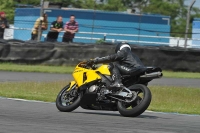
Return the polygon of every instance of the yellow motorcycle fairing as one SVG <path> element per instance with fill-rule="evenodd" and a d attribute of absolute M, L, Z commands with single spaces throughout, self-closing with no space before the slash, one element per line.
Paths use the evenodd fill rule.
<path fill-rule="evenodd" d="M 77 65 L 72 75 L 73 75 L 74 78 L 76 83 L 77 83 L 78 87 L 79 87 L 88 83 L 93 82 L 91 81 L 101 80 L 101 77 L 96 73 L 98 72 L 104 75 L 111 75 L 109 69 L 108 70 L 108 65 L 102 65 L 95 70 L 91 69 L 84 68 L 83 65 L 85 63 L 81 63 Z"/>
<path fill-rule="evenodd" d="M 111 75 L 110 71 L 109 70 L 109 66 L 104 64 L 100 66 L 96 71 L 97 71 L 104 75 Z"/>
<path fill-rule="evenodd" d="M 66 90 L 69 91 L 73 88 L 72 87 L 77 83 L 74 81 L 72 81 L 68 84 L 70 84 L 69 88 Z"/>

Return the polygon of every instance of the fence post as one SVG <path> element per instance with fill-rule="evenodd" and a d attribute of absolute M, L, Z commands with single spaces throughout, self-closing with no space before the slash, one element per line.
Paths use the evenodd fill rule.
<path fill-rule="evenodd" d="M 177 47 L 179 47 L 180 36 L 179 38 L 178 36 Z"/>
<path fill-rule="evenodd" d="M 106 34 L 104 34 L 104 41 L 106 41 Z"/>
<path fill-rule="evenodd" d="M 40 23 L 38 29 L 38 36 L 37 41 L 39 42 L 41 40 L 42 28 L 42 19 L 44 12 L 44 0 L 40 0 L 41 9 L 40 10 Z M 43 19 L 44 19 L 44 18 L 43 17 Z"/>
<path fill-rule="evenodd" d="M 191 4 L 190 5 L 189 7 L 188 5 L 188 11 L 187 15 L 186 28 L 185 37 L 185 41 L 184 48 L 187 48 L 187 43 L 188 35 L 189 25 L 190 21 L 189 23 L 190 19 L 190 13 L 193 6 L 196 1 L 197 0 L 193 0 Z"/>

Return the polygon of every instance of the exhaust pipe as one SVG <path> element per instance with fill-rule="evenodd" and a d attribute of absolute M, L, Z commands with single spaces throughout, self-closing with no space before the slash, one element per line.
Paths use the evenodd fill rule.
<path fill-rule="evenodd" d="M 158 71 L 160 72 L 156 72 L 145 74 L 146 75 L 141 75 L 140 78 L 145 78 L 146 79 L 147 78 L 152 79 L 157 78 L 161 78 L 163 74 L 161 73 L 163 72 Z"/>

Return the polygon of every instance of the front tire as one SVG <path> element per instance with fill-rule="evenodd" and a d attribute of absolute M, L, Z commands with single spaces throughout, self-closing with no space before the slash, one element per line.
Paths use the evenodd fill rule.
<path fill-rule="evenodd" d="M 69 84 L 60 91 L 56 99 L 56 106 L 59 111 L 64 112 L 70 112 L 74 110 L 79 107 L 81 99 L 81 93 L 78 93 L 77 91 L 77 96 L 72 96 L 70 95 L 74 93 L 70 91 L 75 91 L 76 93 L 75 87 L 73 88 L 69 91 L 66 91 L 69 89 L 70 85 L 71 84 Z"/>
<path fill-rule="evenodd" d="M 127 103 L 119 101 L 118 102 L 117 104 L 118 110 L 122 116 L 129 117 L 136 117 L 143 113 L 148 107 L 150 105 L 151 101 L 151 93 L 148 87 L 144 85 L 140 84 L 136 84 L 134 85 L 129 87 L 128 89 L 131 89 L 129 90 L 134 91 L 138 93 L 138 95 L 135 101 L 131 103 Z M 143 97 L 139 95 L 142 94 L 143 96 Z"/>

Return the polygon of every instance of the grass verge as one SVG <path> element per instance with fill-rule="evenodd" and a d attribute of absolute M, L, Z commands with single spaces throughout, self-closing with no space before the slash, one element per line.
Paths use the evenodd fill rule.
<path fill-rule="evenodd" d="M 200 99 L 199 95 L 200 93 L 200 89 L 196 88 L 171 87 L 157 86 L 150 86 L 152 94 L 152 101 L 149 110 L 155 111 L 170 112 L 178 113 L 193 114 L 200 114 Z M 31 100 L 38 100 L 50 102 L 55 102 L 56 97 L 58 93 L 62 88 L 68 84 L 68 81 L 58 81 L 56 82 L 17 82 L 19 83 L 11 82 L 7 83 L 9 82 L 0 83 L 0 96 L 12 98 L 19 98 Z"/>
<path fill-rule="evenodd" d="M 6 82 L 0 83 L 0 96 L 5 97 L 14 98 L 18 98 L 30 100 L 37 100 L 49 102 L 55 102 L 56 97 L 59 92 L 62 88 L 68 84 L 68 81 L 58 81 L 54 82 Z"/>
<path fill-rule="evenodd" d="M 0 66 L 0 70 L 3 71 L 10 71 L 25 72 L 37 72 L 52 73 L 72 73 L 74 69 L 74 67 L 70 66 L 53 66 L 37 65 L 22 65 L 18 64 L 6 63 L 1 63 Z"/>
<path fill-rule="evenodd" d="M 164 77 L 171 78 L 185 78 L 196 79 L 200 79 L 200 73 L 194 72 L 177 72 L 167 71 L 163 71 L 163 73 Z"/>
<path fill-rule="evenodd" d="M 200 114 L 200 98 L 199 96 L 200 92 L 200 88 L 181 87 L 177 87 L 159 86 L 151 86 L 149 87 L 152 93 L 152 102 L 150 108 L 149 106 L 149 110 L 155 111 L 168 112 L 180 113 L 191 114 Z"/>
<path fill-rule="evenodd" d="M 0 63 L 0 70 L 3 71 L 10 71 L 27 72 L 36 72 L 53 73 L 72 73 L 74 69 L 74 66 L 52 66 L 36 65 L 22 65 L 10 63 Z M 200 73 L 184 72 L 177 72 L 167 71 L 163 71 L 163 73 L 164 77 L 171 78 L 190 78 L 199 79 L 200 77 Z"/>

